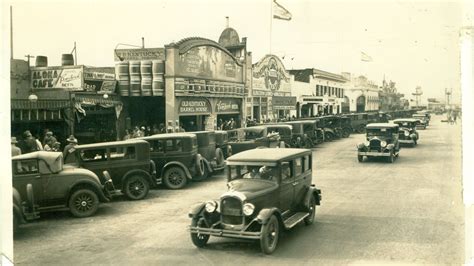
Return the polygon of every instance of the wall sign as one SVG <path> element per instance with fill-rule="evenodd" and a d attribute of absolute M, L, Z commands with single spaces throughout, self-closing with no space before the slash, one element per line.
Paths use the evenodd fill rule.
<path fill-rule="evenodd" d="M 197 98 L 199 99 L 183 99 L 181 100 L 178 108 L 178 112 L 181 114 L 207 114 L 211 113 L 212 109 L 210 103 L 205 99 L 201 99 Z"/>
<path fill-rule="evenodd" d="M 258 89 L 265 89 L 269 90 L 273 92 L 278 91 L 290 91 L 290 75 L 286 71 L 283 64 L 279 58 L 273 55 L 267 55 L 254 66 L 253 70 L 253 74 L 254 84 L 258 84 Z"/>
<path fill-rule="evenodd" d="M 296 110 L 296 101 L 297 103 L 296 97 L 281 97 L 274 96 L 272 99 L 273 109 L 288 110 Z"/>
<path fill-rule="evenodd" d="M 164 52 L 164 48 L 146 48 L 144 49 L 118 49 L 114 50 L 114 60 L 117 61 L 123 61 L 138 60 L 136 61 L 145 60 L 163 60 L 165 59 Z"/>
<path fill-rule="evenodd" d="M 58 88 L 77 89 L 82 90 L 83 80 L 83 71 L 82 67 L 66 67 L 50 67 L 32 68 L 31 75 L 31 88 Z"/>
<path fill-rule="evenodd" d="M 238 101 L 239 100 L 231 99 L 227 99 L 225 100 L 220 100 L 217 102 L 215 110 L 219 113 L 236 113 L 240 112 L 240 105 Z"/>

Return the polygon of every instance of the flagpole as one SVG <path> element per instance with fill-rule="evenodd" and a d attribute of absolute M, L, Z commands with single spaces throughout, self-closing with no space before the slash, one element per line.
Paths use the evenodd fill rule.
<path fill-rule="evenodd" d="M 270 48 L 269 50 L 271 55 L 272 51 L 272 30 L 273 14 L 273 0 L 270 0 L 270 36 L 269 34 L 270 38 L 270 42 L 269 46 Z"/>

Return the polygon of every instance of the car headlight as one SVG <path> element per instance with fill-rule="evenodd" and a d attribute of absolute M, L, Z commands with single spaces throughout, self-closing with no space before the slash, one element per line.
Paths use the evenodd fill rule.
<path fill-rule="evenodd" d="M 370 142 L 369 141 L 365 141 L 367 142 L 364 142 L 364 145 L 368 147 L 370 146 Z"/>
<path fill-rule="evenodd" d="M 247 216 L 248 216 L 252 215 L 255 209 L 255 206 L 253 204 L 249 203 L 245 203 L 243 206 L 243 213 Z"/>
<path fill-rule="evenodd" d="M 387 142 L 385 141 L 381 141 L 381 147 L 386 147 L 387 146 Z"/>
<path fill-rule="evenodd" d="M 216 211 L 218 205 L 216 201 L 210 201 L 206 202 L 205 206 L 205 210 L 210 213 L 214 213 L 212 212 Z"/>
<path fill-rule="evenodd" d="M 409 131 L 405 130 L 404 133 L 405 136 L 409 136 Z"/>

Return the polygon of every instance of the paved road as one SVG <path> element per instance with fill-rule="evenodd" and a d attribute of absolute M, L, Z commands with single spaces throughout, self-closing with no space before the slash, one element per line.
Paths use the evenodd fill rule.
<path fill-rule="evenodd" d="M 330 143 L 325 143 L 314 149 L 314 164 L 313 181 L 323 191 L 323 202 L 317 211 L 316 222 L 310 226 L 299 225 L 282 235 L 278 248 L 273 255 L 262 255 L 256 242 L 211 237 L 208 246 L 203 249 L 194 248 L 185 229 L 190 221 L 186 214 L 193 203 L 218 197 L 226 189 L 224 176 L 216 176 L 204 182 L 194 183 L 183 190 L 175 191 L 161 189 L 152 191 L 148 199 L 136 203 L 120 198 L 111 203 L 102 205 L 96 216 L 82 219 L 73 218 L 67 212 L 44 215 L 42 219 L 24 226 L 14 242 L 15 264 L 88 264 L 93 263 L 116 264 L 208 265 L 283 264 L 307 265 L 324 264 L 367 264 L 411 263 L 460 264 L 464 262 L 464 216 L 462 203 L 460 125 L 449 125 L 440 122 L 440 117 L 434 117 L 432 124 L 426 131 L 420 131 L 419 145 L 415 148 L 403 148 L 394 164 L 377 161 L 358 163 L 356 156 L 356 144 L 364 140 L 364 136 L 360 134 Z"/>

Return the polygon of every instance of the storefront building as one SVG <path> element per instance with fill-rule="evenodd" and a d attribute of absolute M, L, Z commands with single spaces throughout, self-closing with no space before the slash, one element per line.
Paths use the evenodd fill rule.
<path fill-rule="evenodd" d="M 310 69 L 290 70 L 290 74 L 294 76 L 293 80 L 299 94 L 297 96 L 298 100 L 296 113 L 298 117 L 308 117 L 320 115 L 338 114 L 342 113 L 342 106 L 345 100 L 345 88 L 347 80 L 341 75 L 340 75 L 312 68 Z M 304 83 L 308 84 L 305 87 Z"/>
<path fill-rule="evenodd" d="M 232 127 L 240 127 L 242 123 L 245 91 L 245 68 L 246 63 L 245 38 L 241 43 L 234 29 L 227 28 L 221 37 L 220 43 L 208 39 L 196 37 L 183 39 L 165 46 L 165 111 L 167 131 L 177 131 L 181 125 L 185 131 L 208 130 L 214 130 L 228 124 L 232 123 Z M 235 47 L 236 50 L 243 49 L 241 58 L 237 58 L 231 52 L 219 43 Z M 233 30 L 233 34 L 228 33 Z M 226 39 L 225 43 L 222 39 Z"/>
<path fill-rule="evenodd" d="M 117 139 L 118 118 L 122 104 L 115 92 L 116 83 L 113 68 L 92 68 L 80 65 L 46 66 L 29 67 L 27 62 L 20 60 L 12 60 L 12 67 L 11 108 L 12 135 L 20 137 L 22 131 L 29 130 L 41 140 L 46 130 L 51 130 L 62 144 L 69 134 L 74 134 L 81 143 L 87 143 L 113 140 Z M 20 88 L 13 77 L 14 72 L 27 79 L 28 84 L 23 80 Z"/>
<path fill-rule="evenodd" d="M 248 108 L 248 115 L 250 119 L 254 119 L 258 122 L 265 121 L 274 121 L 278 119 L 289 118 L 291 110 L 296 110 L 296 97 L 291 95 L 291 79 L 290 75 L 286 70 L 281 60 L 276 55 L 267 55 L 254 65 L 253 64 L 252 83 L 251 91 L 249 94 L 249 99 L 247 103 L 250 108 Z"/>
<path fill-rule="evenodd" d="M 345 96 L 347 97 L 345 102 L 348 103 L 345 107 L 343 103 L 343 113 L 352 112 L 364 112 L 379 111 L 379 101 L 380 103 L 379 94 L 380 88 L 374 81 L 369 80 L 364 76 L 352 77 L 351 73 L 343 72 L 342 74 L 348 81 L 346 84 Z"/>

